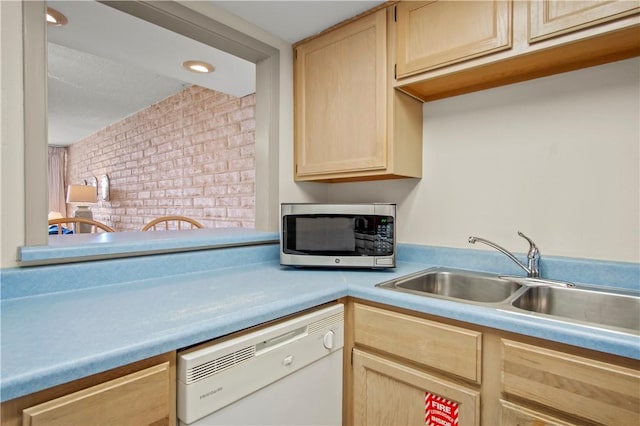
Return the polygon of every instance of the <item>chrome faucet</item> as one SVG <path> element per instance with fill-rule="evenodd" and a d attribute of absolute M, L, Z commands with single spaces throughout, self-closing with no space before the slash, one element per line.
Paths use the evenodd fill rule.
<path fill-rule="evenodd" d="M 540 259 L 540 253 L 534 242 L 520 231 L 517 232 L 519 236 L 527 240 L 530 246 L 527 255 L 528 263 L 528 267 L 519 261 L 515 256 L 505 249 L 498 245 L 492 242 L 482 238 L 471 236 L 468 238 L 468 242 L 472 244 L 479 242 L 486 244 L 496 249 L 506 255 L 525 271 L 527 272 L 527 276 L 535 278 L 539 277 L 540 269 L 539 263 Z"/>

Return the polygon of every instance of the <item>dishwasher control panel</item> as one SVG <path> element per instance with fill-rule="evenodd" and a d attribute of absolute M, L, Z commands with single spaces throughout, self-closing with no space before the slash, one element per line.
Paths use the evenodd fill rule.
<path fill-rule="evenodd" d="M 206 343 L 178 354 L 177 378 L 178 416 L 181 425 L 197 424 L 199 420 L 243 399 L 276 382 L 333 355 L 332 368 L 317 377 L 304 378 L 305 382 L 320 382 L 326 379 L 341 385 L 342 369 L 341 355 L 344 344 L 344 305 L 336 304 L 240 335 Z M 287 390 L 293 399 L 300 390 L 292 388 Z M 262 424 L 269 424 L 268 419 L 260 418 Z M 213 421 L 201 424 L 217 424 Z M 247 410 L 257 410 L 256 406 Z"/>

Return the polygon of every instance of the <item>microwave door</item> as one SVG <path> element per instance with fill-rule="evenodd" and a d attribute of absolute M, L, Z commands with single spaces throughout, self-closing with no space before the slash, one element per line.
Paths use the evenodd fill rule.
<path fill-rule="evenodd" d="M 345 217 L 318 217 L 316 218 L 298 218 L 296 222 L 296 248 L 301 251 L 316 253 L 351 253 L 355 251 L 354 223 L 353 218 Z"/>
<path fill-rule="evenodd" d="M 353 217 L 337 215 L 333 216 L 323 215 L 294 215 L 285 217 L 283 224 L 283 249 L 285 253 L 292 254 L 321 255 L 352 255 L 357 251 Z"/>

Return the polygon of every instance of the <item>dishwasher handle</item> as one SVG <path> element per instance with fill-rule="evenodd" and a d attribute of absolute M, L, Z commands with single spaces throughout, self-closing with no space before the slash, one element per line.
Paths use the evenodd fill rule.
<path fill-rule="evenodd" d="M 303 326 L 295 330 L 290 331 L 278 336 L 263 341 L 256 344 L 256 355 L 259 355 L 265 352 L 275 349 L 279 347 L 290 343 L 301 338 L 304 338 L 307 334 L 307 327 Z"/>

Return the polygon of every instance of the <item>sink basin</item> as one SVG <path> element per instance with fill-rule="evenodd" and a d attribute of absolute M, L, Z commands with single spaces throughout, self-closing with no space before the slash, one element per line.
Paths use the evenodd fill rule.
<path fill-rule="evenodd" d="M 535 316 L 539 315 L 568 322 L 573 322 L 603 328 L 611 328 L 618 331 L 640 334 L 640 294 L 632 291 L 607 291 L 590 289 L 585 286 L 577 287 L 572 283 L 546 279 L 499 275 L 480 272 L 440 267 L 435 267 L 379 284 L 376 287 L 427 297 L 433 297 L 475 304 L 489 304 L 497 309 Z"/>
<path fill-rule="evenodd" d="M 573 288 L 549 287 L 542 286 L 538 287 L 530 287 L 512 302 L 513 307 L 536 313 L 544 314 L 579 321 L 587 322 L 602 326 L 621 328 L 640 332 L 640 297 L 626 294 L 605 292 Z"/>
<path fill-rule="evenodd" d="M 439 296 L 452 299 L 460 299 L 474 302 L 493 303 L 502 302 L 522 287 L 519 283 L 495 275 L 477 272 L 445 268 L 432 268 L 409 276 L 379 284 L 378 287 L 427 296 Z"/>

